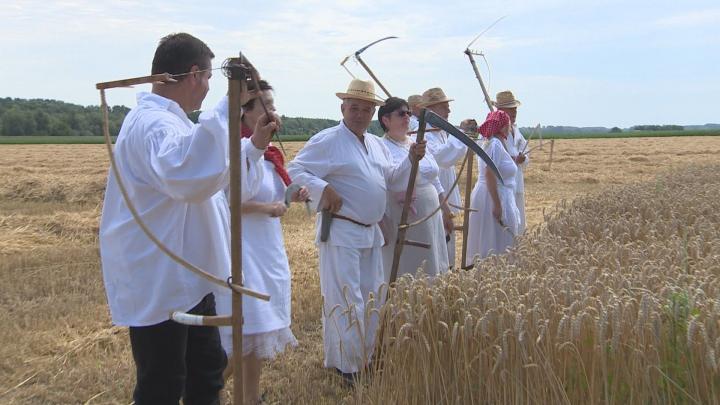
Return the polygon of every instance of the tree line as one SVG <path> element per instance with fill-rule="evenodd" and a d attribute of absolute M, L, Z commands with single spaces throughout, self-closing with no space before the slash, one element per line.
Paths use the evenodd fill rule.
<path fill-rule="evenodd" d="M 37 99 L 0 98 L 0 136 L 32 136 L 36 135 L 63 136 L 102 136 L 102 118 L 100 106 L 82 106 L 55 100 Z M 283 125 L 279 132 L 279 136 L 310 136 L 324 129 L 338 124 L 338 120 L 282 116 Z M 131 110 L 127 107 L 120 105 L 109 107 L 109 127 L 111 136 L 116 136 L 126 115 Z M 379 124 L 374 120 L 368 132 L 382 134 Z M 194 112 L 187 115 L 193 122 L 197 122 L 198 112 Z"/>
<path fill-rule="evenodd" d="M 45 135 L 56 136 L 97 136 L 102 135 L 102 118 L 99 106 L 90 106 L 86 107 L 55 100 L 37 99 L 0 98 L 0 135 L 11 136 Z M 109 125 L 111 134 L 116 135 L 125 116 L 130 109 L 124 106 L 114 106 L 109 108 Z"/>
<path fill-rule="evenodd" d="M 655 131 L 679 131 L 684 130 L 684 126 L 674 125 L 636 125 L 631 128 L 632 130 Z"/>

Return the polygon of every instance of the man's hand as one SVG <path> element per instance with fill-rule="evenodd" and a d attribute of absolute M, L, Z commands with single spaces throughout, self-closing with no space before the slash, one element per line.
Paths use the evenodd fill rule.
<path fill-rule="evenodd" d="M 425 156 L 426 150 L 426 146 L 427 142 L 424 140 L 421 142 L 414 143 L 410 146 L 409 155 L 411 162 L 417 162 L 421 160 Z"/>
<path fill-rule="evenodd" d="M 281 120 L 279 116 L 272 112 L 268 112 L 268 114 L 264 114 L 260 116 L 256 124 L 251 140 L 254 146 L 259 149 L 265 149 L 270 142 L 273 135 L 281 126 Z"/>
<path fill-rule="evenodd" d="M 343 204 L 342 198 L 340 197 L 332 187 L 328 185 L 324 188 L 321 199 L 320 207 L 324 210 L 326 209 L 332 213 L 337 213 L 341 208 Z"/>
<path fill-rule="evenodd" d="M 526 155 L 522 153 L 519 153 L 514 159 L 517 164 L 519 165 L 526 161 Z"/>
<path fill-rule="evenodd" d="M 265 204 L 264 209 L 265 213 L 271 217 L 279 217 L 283 216 L 286 212 L 287 208 L 283 202 L 273 202 Z"/>
<path fill-rule="evenodd" d="M 467 133 L 469 132 L 473 133 L 477 133 L 478 124 L 476 120 L 474 119 L 466 119 L 461 122 L 460 127 L 463 131 Z"/>
<path fill-rule="evenodd" d="M 455 224 L 454 225 L 453 219 L 455 216 L 450 209 L 450 208 L 446 201 L 445 204 L 441 207 L 443 224 L 446 233 L 450 234 L 454 232 L 454 228 Z"/>
<path fill-rule="evenodd" d="M 292 194 L 291 199 L 292 202 L 305 202 L 309 200 L 310 196 L 309 191 L 304 187 L 300 187 L 296 192 Z"/>

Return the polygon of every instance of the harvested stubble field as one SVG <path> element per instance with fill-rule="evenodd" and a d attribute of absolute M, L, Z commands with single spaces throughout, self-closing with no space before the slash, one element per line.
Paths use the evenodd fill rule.
<path fill-rule="evenodd" d="M 388 339 L 402 335 L 399 341 L 416 342 L 394 345 L 384 373 L 356 394 L 348 391 L 334 375 L 322 368 L 319 283 L 312 225 L 299 205 L 292 208 L 282 221 L 293 277 L 293 329 L 301 345 L 267 366 L 262 383 L 272 402 L 336 403 L 343 401 L 413 403 L 416 394 L 432 402 L 493 401 L 608 402 L 712 402 L 718 399 L 718 372 L 707 354 L 712 347 L 719 362 L 718 321 L 718 236 L 720 232 L 718 166 L 696 168 L 656 181 L 654 176 L 698 163 L 718 163 L 720 137 L 685 137 L 675 138 L 578 140 L 556 140 L 553 165 L 548 171 L 548 149 L 536 151 L 526 176 L 528 224 L 540 225 L 547 215 L 545 226 L 532 232 L 513 255 L 484 262 L 479 273 L 457 273 L 429 287 L 420 282 L 402 284 L 406 304 L 394 299 L 396 317 L 388 319 Z M 110 325 L 97 252 L 97 227 L 108 164 L 102 145 L 7 145 L 0 148 L 0 323 L 0 403 L 130 403 L 134 377 L 126 329 Z M 590 194 L 594 196 L 554 211 L 558 202 Z M 417 344 L 423 335 L 444 343 L 430 345 L 430 352 Z M 288 143 L 292 155 L 303 145 Z M 470 315 L 474 328 L 464 328 Z M 637 181 L 647 184 L 626 188 Z"/>

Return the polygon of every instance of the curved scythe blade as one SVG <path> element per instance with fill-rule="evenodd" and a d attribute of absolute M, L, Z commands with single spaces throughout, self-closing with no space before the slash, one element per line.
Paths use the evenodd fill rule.
<path fill-rule="evenodd" d="M 393 36 L 389 36 L 377 40 L 361 48 L 354 53 L 356 57 L 357 56 L 364 52 L 365 50 L 374 45 L 380 42 L 390 39 L 396 39 L 399 37 Z"/>
<path fill-rule="evenodd" d="M 469 50 L 470 46 L 475 42 L 484 34 L 497 24 L 499 22 L 503 19 L 507 17 L 507 15 L 506 15 L 499 18 L 484 30 L 479 34 L 470 42 L 466 48 L 467 49 Z"/>
<path fill-rule="evenodd" d="M 425 119 L 427 123 L 445 131 L 450 135 L 456 138 L 464 144 L 486 163 L 486 164 L 493 172 L 501 184 L 505 184 L 503 179 L 498 169 L 492 160 L 482 148 L 477 143 L 456 127 L 431 111 L 426 110 L 425 115 Z"/>

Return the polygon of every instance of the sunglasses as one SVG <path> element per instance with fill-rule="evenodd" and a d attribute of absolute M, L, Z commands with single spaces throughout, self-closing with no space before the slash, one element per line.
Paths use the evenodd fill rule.
<path fill-rule="evenodd" d="M 402 118 L 406 116 L 412 116 L 412 112 L 407 110 L 400 110 L 396 111 L 398 117 Z"/>

